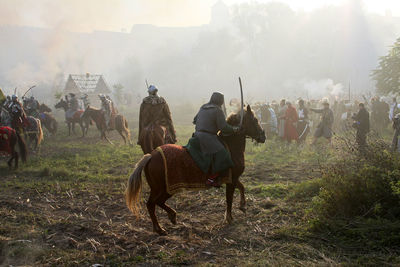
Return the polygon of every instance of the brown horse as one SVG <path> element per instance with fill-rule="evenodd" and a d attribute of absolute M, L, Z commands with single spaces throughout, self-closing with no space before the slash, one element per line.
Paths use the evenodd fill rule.
<path fill-rule="evenodd" d="M 103 139 L 107 140 L 108 142 L 112 144 L 112 143 L 108 138 L 105 133 L 109 130 L 114 130 L 107 127 L 105 118 L 102 110 L 101 110 L 88 106 L 85 111 L 82 115 L 82 119 L 92 119 L 96 124 L 97 129 L 99 130 L 101 134 L 100 138 Z M 117 114 L 114 119 L 115 119 L 114 127 L 118 132 L 121 136 L 123 138 L 125 145 L 128 141 L 131 145 L 130 132 L 127 121 L 123 115 Z"/>
<path fill-rule="evenodd" d="M 53 111 L 48 107 L 48 106 L 43 103 L 41 103 L 39 109 L 39 118 L 41 122 L 41 123 L 48 131 L 51 135 L 55 135 L 57 131 L 58 127 L 58 124 L 55 118 L 49 113 Z"/>
<path fill-rule="evenodd" d="M 66 121 L 68 128 L 68 134 L 70 137 L 71 133 L 71 128 L 74 135 L 75 133 L 75 125 L 77 122 L 80 126 L 82 131 L 82 137 L 84 137 L 86 133 L 87 134 L 90 123 L 90 119 L 84 119 L 82 118 L 83 110 L 77 110 L 71 119 L 66 117 Z M 63 99 L 61 99 L 55 106 L 56 109 L 63 108 L 66 114 L 68 110 L 68 103 Z"/>
<path fill-rule="evenodd" d="M 24 162 L 26 162 L 27 156 L 27 147 L 23 138 L 13 129 L 9 127 L 5 126 L 1 126 L 0 129 L 0 152 L 2 152 L 11 155 L 11 157 L 8 162 L 7 162 L 10 169 L 12 168 L 12 160 L 16 161 L 15 162 L 14 166 L 16 170 L 18 168 L 19 154 L 21 155 L 23 163 Z M 18 143 L 20 153 L 17 152 L 15 148 Z"/>
<path fill-rule="evenodd" d="M 144 154 L 148 154 L 150 153 L 156 148 L 162 145 L 166 144 L 166 139 L 167 131 L 165 127 L 153 123 L 147 127 L 143 129 L 138 143 L 141 147 Z"/>
<path fill-rule="evenodd" d="M 137 164 L 133 173 L 129 178 L 125 196 L 128 208 L 137 216 L 139 215 L 139 208 L 140 194 L 142 186 L 141 174 L 144 169 L 147 181 L 150 187 L 150 195 L 146 205 L 153 224 L 153 230 L 162 236 L 167 233 L 163 230 L 159 224 L 155 212 L 156 204 L 166 211 L 171 222 L 176 225 L 176 212 L 165 203 L 171 196 L 166 190 L 166 182 L 164 162 L 161 153 L 156 150 L 150 154 L 146 154 Z M 226 218 L 227 222 L 231 223 L 233 219 L 231 214 L 234 190 L 240 184 L 239 179 L 244 170 L 244 155 L 246 142 L 246 138 L 249 137 L 255 140 L 259 143 L 264 143 L 266 138 L 265 134 L 257 120 L 249 105 L 247 109 L 244 115 L 243 122 L 243 130 L 236 134 L 229 136 L 221 136 L 222 140 L 226 143 L 229 148 L 234 165 L 232 169 L 232 183 L 226 185 L 226 203 L 227 201 Z M 240 124 L 240 114 L 231 114 L 227 121 L 230 125 L 237 126 Z M 244 201 L 244 195 L 241 194 L 241 202 Z M 181 166 L 179 163 L 175 166 Z"/>
<path fill-rule="evenodd" d="M 31 146 L 34 151 L 37 151 L 43 139 L 43 131 L 41 125 L 41 121 L 31 116 L 28 116 L 27 119 L 29 123 L 29 124 L 24 130 L 25 137 L 28 143 L 28 145 L 30 148 Z M 33 143 L 33 147 L 32 147 L 32 143 Z"/>

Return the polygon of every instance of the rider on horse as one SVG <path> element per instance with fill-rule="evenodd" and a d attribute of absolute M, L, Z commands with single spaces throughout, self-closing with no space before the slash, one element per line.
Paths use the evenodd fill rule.
<path fill-rule="evenodd" d="M 6 99 L 3 104 L 3 108 L 6 108 L 4 109 L 9 110 L 11 106 L 12 102 L 11 96 L 7 95 Z"/>
<path fill-rule="evenodd" d="M 67 110 L 65 115 L 67 119 L 72 119 L 74 115 L 79 108 L 79 105 L 78 100 L 75 95 L 74 93 L 69 93 L 70 97 L 69 99 L 68 96 L 65 96 L 65 98 L 68 104 L 68 110 Z"/>
<path fill-rule="evenodd" d="M 86 111 L 86 108 L 90 106 L 90 102 L 89 97 L 87 94 L 84 94 L 81 98 L 82 102 L 83 101 L 84 108 Z"/>
<path fill-rule="evenodd" d="M 9 106 L 9 113 L 11 117 L 11 125 L 13 129 L 14 129 L 19 133 L 21 133 L 25 127 L 29 125 L 29 123 L 26 115 L 22 105 L 19 101 L 17 96 L 16 95 L 12 95 L 12 101 Z"/>
<path fill-rule="evenodd" d="M 111 114 L 114 115 L 118 113 L 118 111 L 115 106 L 113 101 L 109 95 L 104 96 L 106 97 L 106 99 L 110 101 L 111 107 Z"/>
<path fill-rule="evenodd" d="M 159 90 L 153 85 L 149 85 L 148 90 L 149 96 L 145 97 L 140 107 L 139 122 L 139 136 L 138 144 L 142 146 L 143 138 L 143 130 L 153 125 L 157 125 L 162 126 L 166 128 L 165 141 L 170 144 L 175 144 L 177 141 L 170 110 L 168 105 L 165 99 L 157 94 Z"/>
<path fill-rule="evenodd" d="M 220 132 L 224 135 L 230 135 L 239 131 L 239 127 L 233 127 L 227 123 L 224 112 L 222 108 L 224 104 L 224 95 L 218 92 L 214 92 L 211 97 L 209 103 L 203 105 L 194 119 L 193 123 L 196 125 L 195 132 L 186 147 L 196 163 L 204 173 L 209 174 L 207 185 L 214 186 L 219 186 L 217 178 L 227 176 L 226 172 L 234 165 L 231 158 L 230 154 L 218 137 L 218 132 Z"/>
<path fill-rule="evenodd" d="M 109 98 L 102 94 L 100 94 L 99 97 L 101 101 L 101 111 L 103 112 L 107 128 L 111 128 L 110 125 L 111 118 L 113 113 L 113 106 L 112 102 Z"/>
<path fill-rule="evenodd" d="M 32 96 L 28 99 L 24 99 L 24 105 L 23 105 L 26 112 L 29 116 L 34 116 L 32 117 L 38 118 L 39 116 L 39 109 L 40 105 L 38 101 Z"/>

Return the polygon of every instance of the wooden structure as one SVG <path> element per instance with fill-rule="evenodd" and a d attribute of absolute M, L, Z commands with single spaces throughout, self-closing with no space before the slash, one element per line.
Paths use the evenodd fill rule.
<path fill-rule="evenodd" d="M 107 83 L 102 75 L 85 73 L 87 74 L 69 74 L 64 90 L 64 94 L 67 95 L 70 93 L 74 93 L 79 98 L 86 94 L 88 95 L 91 103 L 93 104 L 99 101 L 98 94 L 110 94 L 111 90 Z"/>

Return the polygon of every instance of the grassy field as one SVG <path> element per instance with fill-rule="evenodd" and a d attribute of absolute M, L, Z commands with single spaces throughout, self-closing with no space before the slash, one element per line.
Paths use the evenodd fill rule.
<path fill-rule="evenodd" d="M 127 180 L 142 153 L 138 146 L 124 146 L 119 136 L 115 132 L 111 136 L 115 146 L 99 141 L 97 130 L 91 129 L 87 138 L 66 137 L 65 125 L 61 124 L 59 135 L 45 139 L 39 154 L 30 156 L 28 163 L 16 171 L 9 171 L 5 161 L 0 161 L 0 265 L 88 266 L 96 263 L 109 266 L 154 265 L 227 265 L 232 266 L 255 265 L 273 265 L 277 266 L 298 265 L 391 265 L 400 264 L 399 247 L 375 244 L 349 238 L 351 233 L 334 234 L 328 229 L 317 232 L 313 229 L 313 220 L 308 214 L 312 199 L 319 191 L 318 180 L 321 175 L 320 165 L 336 158 L 335 150 L 323 145 L 317 147 L 289 145 L 269 141 L 263 145 L 254 145 L 249 141 L 246 154 L 246 170 L 241 179 L 246 188 L 247 214 L 238 210 L 238 191 L 235 195 L 234 214 L 235 221 L 231 226 L 224 223 L 225 197 L 224 188 L 198 192 L 186 192 L 175 196 L 167 202 L 178 212 L 178 225 L 172 225 L 163 211 L 157 210 L 160 221 L 170 235 L 161 237 L 152 232 L 152 226 L 146 210 L 142 210 L 142 218 L 136 219 L 131 215 L 125 205 L 123 195 Z M 177 126 L 178 138 L 181 144 L 186 143 L 193 129 L 189 126 Z M 147 199 L 148 188 L 146 183 L 142 199 Z"/>

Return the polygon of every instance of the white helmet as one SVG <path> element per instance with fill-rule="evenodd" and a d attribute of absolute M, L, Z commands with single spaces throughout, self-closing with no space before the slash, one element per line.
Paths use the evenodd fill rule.
<path fill-rule="evenodd" d="M 158 92 L 158 88 L 157 90 L 156 86 L 152 85 L 151 84 L 148 88 L 148 93 L 153 94 Z"/>

